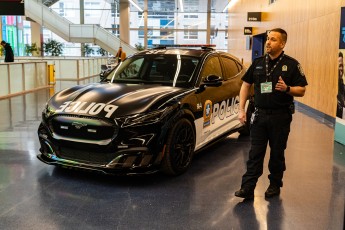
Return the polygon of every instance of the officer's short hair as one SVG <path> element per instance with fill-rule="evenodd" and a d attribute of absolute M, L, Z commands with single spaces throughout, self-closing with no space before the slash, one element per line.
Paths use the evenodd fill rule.
<path fill-rule="evenodd" d="M 287 32 L 283 29 L 279 28 L 275 28 L 269 31 L 271 32 L 274 31 L 272 32 L 277 32 L 281 34 L 282 38 L 282 39 L 286 44 L 287 40 Z"/>

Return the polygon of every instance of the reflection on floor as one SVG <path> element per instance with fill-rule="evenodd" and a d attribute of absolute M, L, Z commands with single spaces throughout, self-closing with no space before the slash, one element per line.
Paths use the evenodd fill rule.
<path fill-rule="evenodd" d="M 0 120 L 0 229 L 185 229 L 285 229 L 342 230 L 344 221 L 345 147 L 333 141 L 334 132 L 333 125 L 322 119 L 299 108 L 294 117 L 286 155 L 287 166 L 281 195 L 266 201 L 263 194 L 268 185 L 267 158 L 265 160 L 265 170 L 257 185 L 254 201 L 247 202 L 232 195 L 239 187 L 248 153 L 249 139 L 235 134 L 196 156 L 190 169 L 187 173 L 178 177 L 168 177 L 158 174 L 147 176 L 117 177 L 61 169 L 46 165 L 37 160 L 36 156 L 39 146 L 36 132 L 40 120 L 41 112 L 49 96 L 49 89 L 0 101 L 2 112 Z"/>

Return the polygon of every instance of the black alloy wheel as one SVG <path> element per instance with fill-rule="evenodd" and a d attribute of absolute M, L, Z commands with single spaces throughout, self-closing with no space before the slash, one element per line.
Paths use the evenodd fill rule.
<path fill-rule="evenodd" d="M 169 175 L 179 175 L 183 173 L 187 170 L 191 163 L 193 156 L 195 144 L 195 132 L 193 127 L 190 121 L 186 118 L 182 118 L 175 123 L 171 129 L 168 135 L 165 154 L 162 163 L 162 171 Z"/>

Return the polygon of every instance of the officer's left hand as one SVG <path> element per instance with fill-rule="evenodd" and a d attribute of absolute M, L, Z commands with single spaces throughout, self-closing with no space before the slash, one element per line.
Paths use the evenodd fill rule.
<path fill-rule="evenodd" d="M 285 92 L 287 88 L 287 86 L 283 80 L 281 76 L 280 76 L 278 81 L 276 85 L 275 86 L 275 90 L 282 91 L 280 92 Z"/>

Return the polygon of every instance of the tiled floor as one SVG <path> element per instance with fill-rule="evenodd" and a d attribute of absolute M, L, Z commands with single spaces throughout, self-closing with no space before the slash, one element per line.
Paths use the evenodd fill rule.
<path fill-rule="evenodd" d="M 49 96 L 49 92 L 44 90 L 0 101 L 1 114 L 0 121 L 0 229 L 108 229 L 150 229 L 206 229 L 251 229 L 340 230 L 344 229 L 345 171 L 345 147 L 334 142 L 334 126 L 325 120 L 299 108 L 294 117 L 286 155 L 287 170 L 284 179 L 284 185 L 280 196 L 265 201 L 264 192 L 268 186 L 266 157 L 264 175 L 260 178 L 256 189 L 254 201 L 245 201 L 232 195 L 239 187 L 249 149 L 249 138 L 241 137 L 235 134 L 196 156 L 189 171 L 178 177 L 167 177 L 161 174 L 125 177 L 106 176 L 57 168 L 43 164 L 36 157 L 39 147 L 36 131 L 40 121 L 41 110 Z"/>

